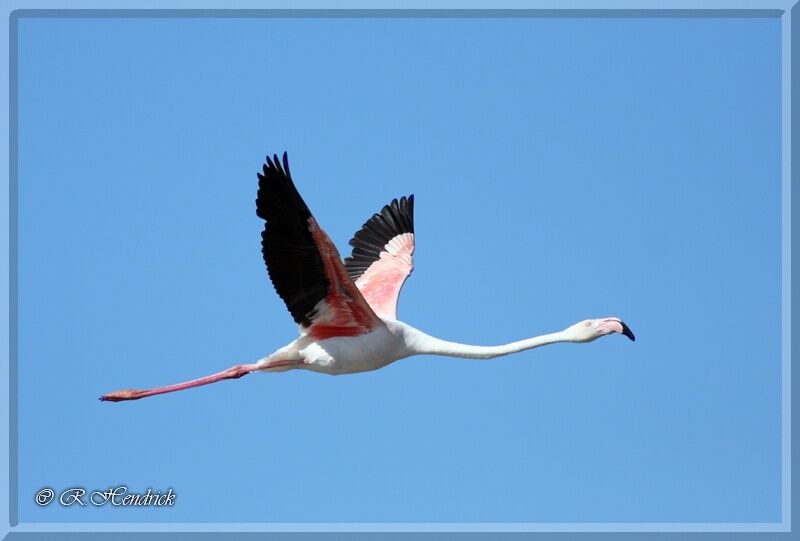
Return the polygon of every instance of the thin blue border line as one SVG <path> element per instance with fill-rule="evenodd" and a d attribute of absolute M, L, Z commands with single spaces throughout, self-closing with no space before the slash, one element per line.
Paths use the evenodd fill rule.
<path fill-rule="evenodd" d="M 566 9 L 558 7 L 542 9 L 518 8 L 393 8 L 344 8 L 340 9 L 320 8 L 232 9 L 228 8 L 196 10 L 174 9 L 77 9 L 73 10 L 53 9 L 18 9 L 13 15 L 20 18 L 522 18 L 526 17 L 535 18 L 574 18 L 578 17 L 595 18 L 708 18 L 736 17 L 743 18 L 779 18 L 785 10 L 781 8 L 762 8 L 705 9 L 701 8 L 609 8 L 601 9 L 579 8 Z"/>
<path fill-rule="evenodd" d="M 16 403 L 11 391 L 12 381 L 17 374 L 11 372 L 11 359 L 16 357 L 16 352 L 11 349 L 15 346 L 11 341 L 11 325 L 15 318 L 11 307 L 13 303 L 10 271 L 12 258 L 15 254 L 13 241 L 16 221 L 13 215 L 16 182 L 9 181 L 16 178 L 16 159 L 12 160 L 12 154 L 17 155 L 11 147 L 12 135 L 16 133 L 16 100 L 12 100 L 11 87 L 16 79 L 15 74 L 11 72 L 10 44 L 12 39 L 16 42 L 16 21 L 10 18 L 8 25 L 2 25 L 4 35 L 2 41 L 4 52 L 2 59 L 9 77 L 9 83 L 2 90 L 9 105 L 8 109 L 0 108 L 4 123 L 8 128 L 0 137 L 4 138 L 3 147 L 7 150 L 8 168 L 4 169 L 3 179 L 8 190 L 4 192 L 8 197 L 7 204 L 2 205 L 3 223 L 8 225 L 8 235 L 0 239 L 3 251 L 8 258 L 9 265 L 0 272 L 0 281 L 4 287 L 0 288 L 1 294 L 9 307 L 1 340 L 5 340 L 3 349 L 8 355 L 0 355 L 0 368 L 3 374 L 8 374 L 8 379 L 2 382 L 2 392 L 7 393 L 8 401 L 1 401 L 0 409 L 7 409 L 5 414 L 0 416 L 0 427 L 4 440 L 4 445 L 0 446 L 0 460 L 9 465 L 9 469 L 2 472 L 2 481 L 10 490 L 0 492 L 3 526 L 7 525 L 13 526 L 17 524 L 16 517 L 12 516 L 11 505 L 16 506 L 16 497 L 17 491 L 15 482 L 17 471 L 11 457 L 16 455 L 11 448 L 12 442 L 17 442 L 11 433 L 12 413 L 17 409 L 11 405 Z"/>
<path fill-rule="evenodd" d="M 632 532 L 636 533 L 665 532 L 743 532 L 747 533 L 764 532 L 788 532 L 782 523 L 617 523 L 613 522 L 583 523 L 508 523 L 504 522 L 446 523 L 238 523 L 121 523 L 23 523 L 12 530 L 16 532 L 119 532 L 121 527 L 133 526 L 142 527 L 136 531 L 159 532 L 280 532 L 425 532 L 559 532 Z"/>
<path fill-rule="evenodd" d="M 791 117 L 791 10 L 795 2 L 768 10 L 762 5 L 745 2 L 717 2 L 729 6 L 698 9 L 691 7 L 641 9 L 641 2 L 621 2 L 611 9 L 639 11 L 634 16 L 648 17 L 663 16 L 665 11 L 676 17 L 699 16 L 733 16 L 732 11 L 747 10 L 751 18 L 772 10 L 777 15 L 782 9 L 782 134 L 783 138 L 782 161 L 782 314 L 783 318 L 782 333 L 782 453 L 782 522 L 777 523 L 298 523 L 23 523 L 9 530 L 12 534 L 30 532 L 220 532 L 429 532 L 680 532 L 790 532 L 791 522 L 791 331 Z M 608 15 L 607 10 L 558 7 L 554 10 L 548 6 L 543 16 L 577 17 L 582 16 L 618 16 L 623 14 Z M 9 14 L 10 25 L 4 29 L 10 39 L 18 15 L 36 16 L 29 10 Z M 301 10 L 305 13 L 278 8 L 288 16 L 320 16 L 320 9 Z M 180 11 L 183 16 L 197 16 L 188 11 L 170 9 L 151 16 L 161 16 Z M 10 417 L 4 417 L 5 437 L 9 437 Z M 500 10 L 506 15 L 520 15 L 512 8 Z M 4 516 L 9 510 L 9 505 L 2 505 Z M 8 169 L 6 181 L 10 180 L 13 169 Z M 413 16 L 426 16 L 423 10 L 412 10 L 420 13 Z M 5 493 L 0 498 L 14 497 L 18 495 Z M 14 166 L 10 159 L 12 149 L 9 145 L 9 165 Z M 9 128 L 12 113 L 9 101 Z M 10 56 L 6 53 L 3 60 L 8 63 Z M 523 11 L 530 11 L 532 6 L 524 6 Z M 79 10 L 69 10 L 70 17 Z M 9 199 L 9 220 L 12 203 Z M 6 48 L 10 40 L 3 40 Z M 8 364 L 8 357 L 1 361 Z M 11 449 L 7 445 L 3 452 Z M 719 10 L 723 13 L 710 13 Z"/>
<path fill-rule="evenodd" d="M 792 86 L 791 73 L 792 57 L 791 53 L 792 39 L 791 10 L 786 10 L 782 17 L 782 74 L 782 190 L 782 308 L 782 383 L 781 388 L 782 400 L 781 457 L 782 479 L 782 521 L 791 531 L 791 221 L 791 124 L 791 92 Z"/>

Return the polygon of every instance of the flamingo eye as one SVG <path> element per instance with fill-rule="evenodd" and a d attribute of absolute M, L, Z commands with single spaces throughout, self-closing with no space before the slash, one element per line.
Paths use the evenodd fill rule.
<path fill-rule="evenodd" d="M 584 322 L 584 326 L 588 327 L 591 326 L 592 322 L 591 320 L 588 320 Z"/>

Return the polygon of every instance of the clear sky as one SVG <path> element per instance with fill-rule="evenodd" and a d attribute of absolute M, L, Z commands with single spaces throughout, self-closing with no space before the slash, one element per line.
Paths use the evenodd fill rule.
<path fill-rule="evenodd" d="M 25 19 L 19 30 L 19 508 L 21 521 L 366 522 L 780 521 L 780 23 L 778 19 L 344 19 L 255 19 Z M 430 334 L 467 343 L 496 344 L 554 331 L 585 318 L 620 315 L 638 335 L 635 344 L 617 335 L 586 345 L 559 344 L 488 362 L 419 356 L 371 373 L 335 377 L 302 371 L 256 375 L 191 391 L 120 404 L 97 402 L 103 392 L 176 383 L 260 358 L 294 339 L 297 329 L 268 279 L 260 251 L 261 222 L 255 215 L 256 174 L 266 154 L 287 150 L 297 187 L 344 257 L 353 231 L 392 197 L 416 194 L 416 269 L 401 294 L 399 317 Z M 36 506 L 33 495 L 42 487 L 102 490 L 122 484 L 136 491 L 174 489 L 177 504 L 169 509 Z"/>

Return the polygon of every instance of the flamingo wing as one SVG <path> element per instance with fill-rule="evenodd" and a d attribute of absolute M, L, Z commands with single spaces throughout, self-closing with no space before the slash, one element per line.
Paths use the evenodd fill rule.
<path fill-rule="evenodd" d="M 318 224 L 295 187 L 290 174 L 287 154 L 283 153 L 282 164 L 277 155 L 267 159 L 262 172 L 258 174 L 259 184 L 256 202 L 256 214 L 266 222 L 262 237 L 262 250 L 269 276 L 276 290 L 303 333 L 321 339 L 337 336 L 355 336 L 367 333 L 382 323 L 350 278 L 333 243 Z"/>
<path fill-rule="evenodd" d="M 355 235 L 350 244 L 353 248 L 352 255 L 345 259 L 345 266 L 350 277 L 374 311 L 381 317 L 396 319 L 397 304 L 400 291 L 405 281 L 413 270 L 413 255 L 415 247 L 413 217 L 414 195 L 394 200 L 371 217 Z"/>

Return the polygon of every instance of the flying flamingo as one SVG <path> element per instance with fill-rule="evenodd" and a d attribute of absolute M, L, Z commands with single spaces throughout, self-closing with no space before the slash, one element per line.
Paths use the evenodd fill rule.
<path fill-rule="evenodd" d="M 285 152 L 281 163 L 277 155 L 267 159 L 259 178 L 255 213 L 267 222 L 262 235 L 262 251 L 270 279 L 299 327 L 300 337 L 255 363 L 237 365 L 218 373 L 179 384 L 144 390 L 125 389 L 100 396 L 103 401 L 133 400 L 242 377 L 252 372 L 275 372 L 300 368 L 335 375 L 375 370 L 412 355 L 429 354 L 476 359 L 489 359 L 558 342 L 584 343 L 612 333 L 620 333 L 635 341 L 634 333 L 617 317 L 583 320 L 560 331 L 497 346 L 477 346 L 446 341 L 428 335 L 396 318 L 396 305 L 401 288 L 413 269 L 412 257 L 415 246 L 413 220 L 413 195 L 394 200 L 367 221 L 350 242 L 354 252 L 343 261 L 330 239 L 320 227 L 296 189 L 291 176 Z"/>

